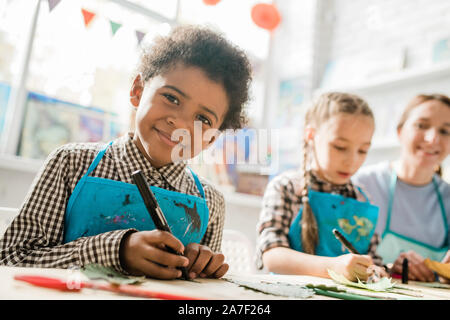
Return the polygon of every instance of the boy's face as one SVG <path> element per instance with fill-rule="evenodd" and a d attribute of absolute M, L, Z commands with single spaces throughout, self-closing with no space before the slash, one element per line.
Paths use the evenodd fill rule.
<path fill-rule="evenodd" d="M 166 72 L 151 79 L 144 85 L 140 76 L 136 78 L 130 93 L 130 100 L 133 106 L 137 108 L 134 140 L 136 144 L 153 166 L 158 168 L 178 160 L 192 158 L 212 144 L 215 138 L 210 134 L 204 138 L 205 131 L 212 129 L 209 133 L 216 133 L 223 121 L 228 110 L 228 98 L 223 85 L 213 81 L 198 67 L 186 66 L 178 64 Z"/>
<path fill-rule="evenodd" d="M 344 113 L 333 116 L 317 128 L 313 130 L 308 139 L 313 146 L 314 156 L 313 167 L 321 178 L 335 184 L 344 184 L 349 182 L 351 177 L 361 166 L 366 158 L 374 131 L 374 123 L 373 119 L 365 115 L 361 115 L 345 114 Z"/>

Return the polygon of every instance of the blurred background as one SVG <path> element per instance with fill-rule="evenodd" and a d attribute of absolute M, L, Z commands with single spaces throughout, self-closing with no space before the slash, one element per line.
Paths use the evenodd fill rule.
<path fill-rule="evenodd" d="M 303 114 L 312 98 L 324 91 L 339 90 L 358 94 L 368 101 L 376 115 L 376 133 L 365 165 L 398 157 L 399 149 L 395 129 L 401 110 L 414 95 L 421 93 L 442 93 L 450 96 L 450 0 L 280 0 L 276 1 L 244 0 L 0 0 L 0 207 L 20 207 L 35 175 L 50 152 L 62 144 L 78 141 L 109 141 L 130 130 L 131 108 L 129 101 L 129 90 L 142 46 L 151 45 L 154 36 L 167 34 L 174 26 L 185 23 L 206 24 L 220 31 L 247 53 L 253 66 L 253 83 L 247 112 L 250 120 L 248 127 L 232 134 L 224 134 L 208 152 L 213 153 L 231 145 L 243 159 L 237 163 L 224 156 L 213 164 L 204 164 L 204 153 L 192 162 L 193 169 L 221 187 L 227 202 L 226 226 L 252 234 L 259 214 L 262 193 L 269 180 L 279 172 L 300 166 Z M 272 128 L 275 135 L 268 134 L 266 143 L 262 145 L 258 129 Z M 450 182 L 448 158 L 443 169 L 445 179 Z M 258 153 L 258 162 L 247 161 Z"/>

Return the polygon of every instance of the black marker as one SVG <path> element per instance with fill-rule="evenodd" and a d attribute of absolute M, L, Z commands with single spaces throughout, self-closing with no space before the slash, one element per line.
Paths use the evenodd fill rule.
<path fill-rule="evenodd" d="M 141 171 L 138 170 L 132 173 L 132 177 L 134 181 L 137 186 L 146 207 L 157 229 L 168 232 L 172 234 L 172 232 L 162 211 L 153 193 L 149 187 Z M 187 280 L 188 276 L 186 268 L 180 267 L 181 272 L 182 270 L 182 277 Z M 178 255 L 182 255 L 182 254 L 169 247 L 166 247 L 168 252 L 173 253 Z"/>
<path fill-rule="evenodd" d="M 360 254 L 346 238 L 336 229 L 332 229 L 334 230 L 332 231 L 335 236 L 350 252 L 354 254 Z"/>
<path fill-rule="evenodd" d="M 402 282 L 403 284 L 407 284 L 408 282 L 408 272 L 409 274 L 408 265 L 408 259 L 406 258 L 404 258 L 402 264 Z"/>

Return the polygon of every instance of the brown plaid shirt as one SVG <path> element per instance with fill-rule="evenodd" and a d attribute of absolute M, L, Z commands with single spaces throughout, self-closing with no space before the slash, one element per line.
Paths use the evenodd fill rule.
<path fill-rule="evenodd" d="M 274 178 L 267 186 L 263 199 L 262 209 L 257 226 L 257 231 L 258 237 L 256 255 L 256 262 L 259 269 L 263 269 L 262 254 L 269 249 L 276 247 L 290 247 L 288 236 L 289 231 L 292 221 L 299 211 L 301 206 L 301 197 L 303 181 L 303 173 L 299 170 L 294 171 L 287 171 Z M 346 197 L 354 198 L 360 201 L 365 201 L 364 196 L 355 188 L 351 182 L 344 185 L 335 185 L 320 179 L 311 172 L 311 181 L 309 185 L 311 189 L 316 191 L 342 195 Z M 374 234 L 369 247 L 369 254 L 376 264 L 381 264 L 381 259 L 375 252 L 377 246 L 379 241 L 378 235 Z"/>
<path fill-rule="evenodd" d="M 72 143 L 60 147 L 49 156 L 34 181 L 17 217 L 13 221 L 0 240 L 0 265 L 31 267 L 66 268 L 80 267 L 90 263 L 96 263 L 113 267 L 119 271 L 124 272 L 120 264 L 119 253 L 120 242 L 125 234 L 133 229 L 116 230 L 89 237 L 83 237 L 68 243 L 63 244 L 64 224 L 64 215 L 69 198 L 77 183 L 85 173 L 97 154 L 105 145 L 100 143 Z M 152 166 L 132 141 L 132 134 L 128 134 L 116 140 L 109 148 L 91 176 L 132 183 L 131 173 L 138 169 L 142 171 L 150 185 L 187 194 L 201 196 L 185 163 L 173 163 L 157 169 Z M 199 178 L 204 188 L 209 211 L 209 224 L 201 243 L 216 251 L 220 251 L 225 212 L 224 196 L 204 180 Z"/>

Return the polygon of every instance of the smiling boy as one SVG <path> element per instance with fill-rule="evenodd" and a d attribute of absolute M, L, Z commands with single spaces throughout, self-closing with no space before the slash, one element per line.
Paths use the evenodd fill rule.
<path fill-rule="evenodd" d="M 172 134 L 178 130 L 185 130 L 191 138 L 191 146 L 200 141 L 201 148 L 192 149 L 188 157 L 193 157 L 214 142 L 214 138 L 204 141 L 202 136 L 194 135 L 195 124 L 200 122 L 203 130 L 214 129 L 241 128 L 244 118 L 243 107 L 247 101 L 251 74 L 250 64 L 244 53 L 217 33 L 201 27 L 183 26 L 174 29 L 168 36 L 157 39 L 149 50 L 143 54 L 140 66 L 130 91 L 130 102 L 136 110 L 135 131 L 105 145 L 100 143 L 75 143 L 60 147 L 51 154 L 36 178 L 18 215 L 0 240 L 0 264 L 6 265 L 62 268 L 79 267 L 92 263 L 110 266 L 121 272 L 164 279 L 173 279 L 182 276 L 178 267 L 187 267 L 190 277 L 222 277 L 228 269 L 220 250 L 225 211 L 223 196 L 213 186 L 190 171 L 184 161 L 174 161 L 173 152 L 179 141 L 172 141 Z M 132 180 L 131 173 L 140 169 L 151 186 L 175 235 L 153 229 Z M 197 228 L 192 227 L 193 218 L 186 213 L 193 210 L 199 222 Z M 183 255 L 170 254 L 165 247 L 170 247 Z"/>

